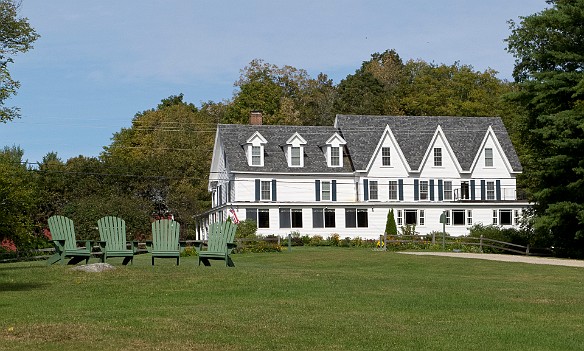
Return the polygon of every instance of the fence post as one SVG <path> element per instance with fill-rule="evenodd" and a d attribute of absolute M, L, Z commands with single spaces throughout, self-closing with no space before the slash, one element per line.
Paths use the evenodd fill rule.
<path fill-rule="evenodd" d="M 291 240 L 291 235 L 289 232 L 288 237 L 288 250 L 290 253 L 292 249 Z"/>
<path fill-rule="evenodd" d="M 483 250 L 483 236 L 481 233 L 480 238 L 480 243 L 479 248 L 480 246 L 480 251 L 482 254 Z"/>
<path fill-rule="evenodd" d="M 529 243 L 527 243 L 526 248 L 526 255 L 529 255 L 530 254 L 529 249 Z"/>

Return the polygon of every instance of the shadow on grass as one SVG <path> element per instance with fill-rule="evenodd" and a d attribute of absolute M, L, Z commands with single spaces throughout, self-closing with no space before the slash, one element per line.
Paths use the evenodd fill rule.
<path fill-rule="evenodd" d="M 21 291 L 26 291 L 40 289 L 47 287 L 50 284 L 44 283 L 29 283 L 17 282 L 13 283 L 9 282 L 5 282 L 1 284 L 0 285 L 0 292 L 5 292 L 14 291 L 12 292 Z"/>

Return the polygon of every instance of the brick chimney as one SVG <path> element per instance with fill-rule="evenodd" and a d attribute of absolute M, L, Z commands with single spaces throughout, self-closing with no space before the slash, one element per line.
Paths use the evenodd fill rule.
<path fill-rule="evenodd" d="M 252 125 L 261 125 L 263 124 L 263 120 L 262 111 L 251 111 L 250 116 L 249 124 Z"/>

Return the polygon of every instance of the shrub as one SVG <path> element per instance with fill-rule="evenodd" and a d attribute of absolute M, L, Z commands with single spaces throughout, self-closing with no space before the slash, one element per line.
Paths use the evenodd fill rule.
<path fill-rule="evenodd" d="M 308 245 L 313 246 L 325 246 L 326 244 L 324 241 L 323 237 L 319 235 L 316 235 L 311 237 Z"/>
<path fill-rule="evenodd" d="M 257 225 L 255 221 L 251 220 L 243 220 L 238 223 L 238 226 L 236 232 L 236 238 L 248 238 L 252 239 L 257 237 Z"/>
<path fill-rule="evenodd" d="M 339 234 L 333 233 L 327 240 L 330 246 L 339 246 L 340 244 L 340 238 Z"/>

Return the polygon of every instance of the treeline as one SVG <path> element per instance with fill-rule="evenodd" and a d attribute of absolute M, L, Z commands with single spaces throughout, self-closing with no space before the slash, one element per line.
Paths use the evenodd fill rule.
<path fill-rule="evenodd" d="M 323 73 L 311 78 L 305 70 L 288 66 L 280 67 L 255 59 L 241 71 L 241 75 L 235 83 L 237 90 L 232 98 L 223 102 L 207 102 L 198 107 L 183 100 L 182 94 L 163 99 L 156 108 L 138 113 L 133 118 L 131 127 L 125 128 L 114 134 L 112 140 L 99 157 L 77 157 L 62 161 L 56 153 L 48 153 L 38 165 L 28 166 L 22 158 L 24 152 L 17 147 L 5 148 L 0 154 L 0 192 L 4 200 L 0 208 L 0 238 L 9 238 L 19 247 L 32 245 L 44 237 L 48 217 L 58 213 L 73 218 L 80 237 L 96 237 L 95 222 L 104 215 L 115 215 L 124 218 L 132 238 L 143 238 L 149 234 L 150 219 L 171 214 L 188 228 L 186 235 L 194 235 L 196 216 L 210 208 L 210 196 L 206 188 L 217 123 L 248 123 L 250 110 L 262 110 L 265 124 L 316 125 L 332 125 L 336 113 L 385 115 L 503 116 L 511 128 L 516 109 L 501 98 L 513 89 L 512 84 L 497 78 L 494 70 L 476 71 L 470 66 L 457 63 L 436 65 L 419 60 L 403 61 L 395 51 L 389 50 L 382 53 L 376 53 L 359 68 L 336 85 Z"/>

